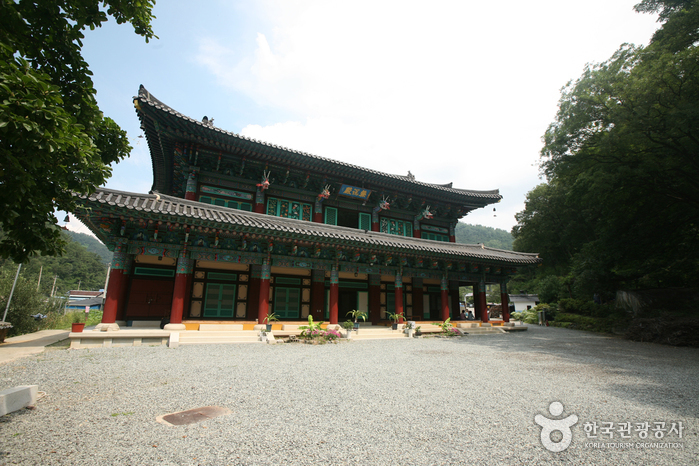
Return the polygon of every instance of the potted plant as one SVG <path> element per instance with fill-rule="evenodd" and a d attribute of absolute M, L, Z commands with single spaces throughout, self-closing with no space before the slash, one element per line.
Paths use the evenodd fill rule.
<path fill-rule="evenodd" d="M 272 322 L 276 322 L 280 320 L 279 319 L 277 315 L 273 312 L 268 312 L 267 316 L 263 319 L 263 323 L 266 324 L 266 331 L 271 333 L 272 329 Z"/>
<path fill-rule="evenodd" d="M 74 313 L 78 316 L 74 317 L 77 321 L 78 322 L 73 322 L 71 325 L 71 331 L 74 333 L 78 333 L 83 332 L 85 326 L 85 322 L 80 322 L 81 318 L 80 315 L 85 313 L 79 312 L 81 313 Z M 85 320 L 87 320 L 87 317 L 85 317 Z"/>
<path fill-rule="evenodd" d="M 351 332 L 354 326 L 354 323 L 350 320 L 348 320 L 344 322 L 343 321 L 342 326 L 346 331 L 347 332 L 346 337 L 347 339 L 351 338 Z"/>
<path fill-rule="evenodd" d="M 358 320 L 360 318 L 365 321 L 367 317 L 367 313 L 363 311 L 356 310 L 352 310 L 345 315 L 350 316 L 354 319 L 354 329 L 358 330 L 359 329 L 359 325 Z"/>
<path fill-rule="evenodd" d="M 393 330 L 397 330 L 398 323 L 400 319 L 404 318 L 403 314 L 394 313 L 390 313 L 389 312 L 388 317 L 393 323 L 392 324 L 392 328 Z"/>
<path fill-rule="evenodd" d="M 454 336 L 456 333 L 454 329 L 454 328 L 450 322 L 450 318 L 448 318 L 443 322 L 436 322 L 433 324 L 439 326 L 442 330 L 443 334 L 449 336 Z"/>
<path fill-rule="evenodd" d="M 408 335 L 409 338 L 412 338 L 415 331 L 415 323 L 412 321 L 407 321 L 405 327 L 404 326 L 405 331 Z"/>
<path fill-rule="evenodd" d="M 422 336 L 421 326 L 417 326 L 415 330 L 415 336 L 420 337 L 418 336 Z"/>
<path fill-rule="evenodd" d="M 13 327 L 11 323 L 3 321 L 0 321 L 0 343 L 3 343 L 9 330 Z"/>

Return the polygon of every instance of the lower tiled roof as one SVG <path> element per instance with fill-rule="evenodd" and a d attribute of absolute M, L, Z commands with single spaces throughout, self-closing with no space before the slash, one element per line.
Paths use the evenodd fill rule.
<path fill-rule="evenodd" d="M 494 261 L 514 265 L 536 264 L 541 261 L 536 253 L 525 253 L 489 248 L 479 244 L 473 245 L 435 241 L 417 238 L 401 236 L 279 217 L 227 208 L 160 194 L 139 194 L 101 188 L 89 196 L 79 196 L 87 204 L 94 203 L 110 205 L 128 211 L 141 212 L 161 217 L 171 217 L 173 222 L 186 223 L 195 221 L 199 224 L 206 224 L 211 228 L 227 228 L 248 233 L 300 239 L 300 240 L 352 247 L 386 250 L 393 250 L 398 253 L 441 255 L 450 256 L 454 260 L 477 260 Z"/>

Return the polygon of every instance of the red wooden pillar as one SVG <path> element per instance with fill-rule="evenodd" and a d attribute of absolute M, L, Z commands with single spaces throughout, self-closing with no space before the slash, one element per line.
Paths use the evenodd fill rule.
<path fill-rule="evenodd" d="M 269 310 L 269 300 L 270 284 L 271 268 L 269 260 L 265 259 L 262 265 L 260 275 L 258 311 L 257 320 L 258 318 L 258 324 L 264 324 Z"/>
<path fill-rule="evenodd" d="M 187 293 L 187 285 L 192 274 L 192 266 L 187 254 L 186 250 L 182 250 L 178 257 L 170 316 L 170 322 L 163 327 L 168 330 L 185 330 L 186 328 L 182 322 L 184 306 Z"/>
<path fill-rule="evenodd" d="M 456 241 L 455 234 L 456 226 L 458 222 L 458 220 L 450 225 L 449 232 L 449 242 L 455 243 Z"/>
<path fill-rule="evenodd" d="M 369 320 L 375 325 L 379 323 L 381 310 L 380 293 L 381 292 L 380 287 L 381 276 L 378 274 L 369 274 Z"/>
<path fill-rule="evenodd" d="M 192 171 L 189 175 L 186 186 L 185 199 L 190 200 L 196 200 L 197 182 L 196 173 Z"/>
<path fill-rule="evenodd" d="M 371 231 L 375 232 L 379 232 L 380 230 L 379 217 L 378 213 L 382 210 L 378 207 L 377 207 L 372 211 L 371 230 Z"/>
<path fill-rule="evenodd" d="M 127 244 L 125 239 L 117 244 L 114 252 L 105 301 L 103 315 L 101 323 L 96 328 L 100 330 L 106 328 L 110 330 L 119 330 L 119 326 L 115 323 L 120 305 L 123 309 L 123 303 L 126 289 L 128 285 L 128 275 L 124 273 L 128 263 L 128 257 L 126 253 Z"/>
<path fill-rule="evenodd" d="M 250 265 L 250 278 L 248 292 L 248 299 L 246 317 L 249 319 L 258 319 L 259 297 L 260 288 L 261 266 L 259 265 Z M 259 325 L 264 322 L 258 321 Z"/>
<path fill-rule="evenodd" d="M 422 278 L 413 278 L 412 283 L 412 298 L 413 320 L 422 320 L 424 312 L 424 303 L 423 282 Z"/>
<path fill-rule="evenodd" d="M 325 305 L 325 272 L 322 270 L 312 270 L 311 297 L 311 313 L 314 319 L 319 321 L 323 319 Z"/>
<path fill-rule="evenodd" d="M 459 298 L 459 292 L 458 281 L 449 281 L 449 291 L 452 320 L 460 319 L 461 308 Z"/>
<path fill-rule="evenodd" d="M 128 295 L 130 282 L 131 278 L 130 273 L 132 267 L 133 259 L 133 255 L 127 254 L 126 259 L 125 265 L 123 269 L 123 282 L 122 291 L 117 303 L 117 308 L 116 321 L 126 321 L 126 305 L 128 301 Z"/>
<path fill-rule="evenodd" d="M 330 287 L 329 308 L 329 324 L 338 324 L 338 305 L 339 287 L 339 283 L 338 272 L 337 267 L 333 266 L 331 273 Z"/>
<path fill-rule="evenodd" d="M 254 212 L 259 213 L 265 213 L 264 204 L 265 200 L 264 191 L 258 186 L 255 198 L 254 211 Z M 263 322 L 259 321 L 260 325 Z"/>
<path fill-rule="evenodd" d="M 313 222 L 316 223 L 324 223 L 322 205 L 322 203 L 324 199 L 321 197 L 317 197 L 315 203 L 314 202 Z"/>
<path fill-rule="evenodd" d="M 395 279 L 394 295 L 395 307 L 395 313 L 401 315 L 397 323 L 403 323 L 404 308 L 403 301 L 403 290 L 402 277 L 400 274 L 396 274 Z"/>
<path fill-rule="evenodd" d="M 485 323 L 489 321 L 487 309 L 487 302 L 486 289 L 484 280 L 478 281 L 478 293 L 477 291 L 478 298 L 478 304 L 477 311 L 479 314 L 481 321 Z"/>
<path fill-rule="evenodd" d="M 510 321 L 509 306 L 509 296 L 507 292 L 507 282 L 503 281 L 500 285 L 501 289 L 501 301 L 503 321 L 508 322 Z"/>
<path fill-rule="evenodd" d="M 441 320 L 446 321 L 449 317 L 449 299 L 448 286 L 448 282 L 444 276 L 441 280 Z"/>

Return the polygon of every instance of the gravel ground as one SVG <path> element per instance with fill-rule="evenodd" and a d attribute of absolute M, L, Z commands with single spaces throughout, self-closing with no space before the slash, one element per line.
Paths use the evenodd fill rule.
<path fill-rule="evenodd" d="M 91 349 L 85 350 L 50 349 L 41 355 L 0 365 L 0 389 L 35 383 L 44 394 L 33 410 L 26 409 L 0 417 L 0 464 L 49 465 L 94 465 L 355 464 L 359 465 L 506 464 L 650 464 L 697 465 L 699 461 L 699 350 L 640 343 L 571 330 L 530 326 L 528 332 L 498 335 L 347 342 L 318 346 L 298 344 L 251 344 Z M 622 422 L 641 423 L 682 422 L 683 434 L 667 433 L 657 440 L 651 430 L 645 441 L 632 429 L 630 439 L 622 439 L 619 432 L 589 440 L 582 426 L 591 422 L 612 423 L 615 431 Z M 537 414 L 556 419 L 577 415 L 569 448 L 557 454 L 546 450 L 540 439 L 541 427 L 533 421 Z M 233 413 L 187 426 L 172 427 L 156 422 L 156 416 L 206 406 L 229 408 Z M 550 403 L 560 401 L 565 410 L 558 418 L 549 413 Z M 563 437 L 557 432 L 550 438 L 557 442 Z"/>

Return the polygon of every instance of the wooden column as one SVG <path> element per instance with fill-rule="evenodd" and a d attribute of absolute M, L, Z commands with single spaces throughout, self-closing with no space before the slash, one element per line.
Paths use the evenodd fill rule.
<path fill-rule="evenodd" d="M 412 298 L 413 320 L 422 320 L 424 312 L 424 301 L 423 282 L 422 278 L 412 278 Z"/>
<path fill-rule="evenodd" d="M 380 286 L 381 278 L 380 274 L 369 274 L 369 320 L 375 325 L 379 323 L 380 319 L 381 306 L 380 299 Z"/>
<path fill-rule="evenodd" d="M 451 223 L 449 229 L 449 242 L 455 243 L 456 241 L 455 234 L 456 226 L 458 223 L 458 221 Z"/>
<path fill-rule="evenodd" d="M 173 294 L 170 317 L 170 322 L 163 327 L 168 330 L 185 330 L 186 328 L 182 323 L 182 319 L 185 299 L 187 294 L 187 284 L 192 274 L 192 265 L 186 250 L 182 250 L 179 255 L 177 262 L 177 266 Z"/>
<path fill-rule="evenodd" d="M 313 221 L 315 223 L 324 223 L 322 206 L 323 198 L 317 197 L 314 204 Z"/>
<path fill-rule="evenodd" d="M 509 306 L 509 296 L 507 290 L 507 282 L 503 281 L 500 285 L 501 289 L 501 301 L 503 321 L 508 322 L 510 321 Z"/>
<path fill-rule="evenodd" d="M 311 297 L 311 314 L 315 320 L 319 321 L 323 320 L 325 299 L 325 271 L 321 270 L 312 270 Z"/>
<path fill-rule="evenodd" d="M 192 171 L 189 175 L 186 186 L 185 199 L 190 200 L 196 200 L 197 182 L 196 173 Z"/>
<path fill-rule="evenodd" d="M 461 311 L 460 307 L 459 294 L 459 281 L 449 281 L 449 293 L 451 310 L 452 320 L 456 320 L 459 319 Z"/>
<path fill-rule="evenodd" d="M 395 313 L 404 316 L 403 294 L 402 276 L 398 273 L 395 277 L 394 297 L 395 305 Z M 401 323 L 405 320 L 402 316 L 398 321 L 398 323 Z"/>
<path fill-rule="evenodd" d="M 115 248 L 110 273 L 102 320 L 97 329 L 119 330 L 119 326 L 115 323 L 119 307 L 124 307 L 125 291 L 128 285 L 128 275 L 123 272 L 128 265 L 127 246 L 126 239 L 120 239 Z"/>
<path fill-rule="evenodd" d="M 124 283 L 122 287 L 122 291 L 120 296 L 117 302 L 117 308 L 116 321 L 126 321 L 126 307 L 128 300 L 129 287 L 131 278 L 131 272 L 133 261 L 134 256 L 131 254 L 126 254 L 126 258 L 125 265 L 123 269 L 123 277 Z"/>
<path fill-rule="evenodd" d="M 448 286 L 448 282 L 444 276 L 441 280 L 441 320 L 446 321 L 449 317 L 449 301 Z"/>
<path fill-rule="evenodd" d="M 261 265 L 250 265 L 250 278 L 248 292 L 248 300 L 246 316 L 249 319 L 257 319 L 258 317 L 260 285 L 261 269 L 262 271 Z M 258 320 L 259 325 L 264 322 Z"/>
<path fill-rule="evenodd" d="M 330 287 L 329 308 L 329 324 L 338 324 L 338 307 L 339 285 L 338 271 L 336 266 L 333 266 L 331 273 Z"/>
<path fill-rule="evenodd" d="M 478 282 L 478 290 L 477 294 L 478 298 L 477 305 L 476 309 L 479 315 L 480 320 L 485 323 L 489 321 L 487 309 L 487 298 L 485 289 L 485 282 L 483 279 Z"/>
<path fill-rule="evenodd" d="M 254 211 L 254 212 L 259 213 L 265 213 L 264 205 L 265 199 L 264 191 L 258 186 L 255 198 Z M 258 323 L 262 323 L 261 321 Z"/>
<path fill-rule="evenodd" d="M 257 317 L 258 321 L 258 324 L 264 324 L 269 310 L 269 300 L 270 284 L 271 268 L 269 260 L 265 259 L 263 262 L 261 270 L 259 290 L 258 313 Z"/>

